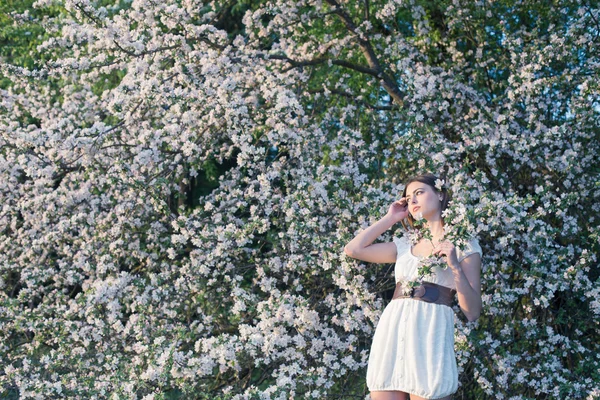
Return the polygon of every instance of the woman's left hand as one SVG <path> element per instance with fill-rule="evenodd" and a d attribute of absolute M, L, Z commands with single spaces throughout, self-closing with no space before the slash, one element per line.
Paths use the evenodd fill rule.
<path fill-rule="evenodd" d="M 450 268 L 456 271 L 456 270 L 460 269 L 460 265 L 457 257 L 457 253 L 454 244 L 449 241 L 441 241 L 434 249 L 433 254 L 438 255 L 444 255 L 447 263 Z"/>

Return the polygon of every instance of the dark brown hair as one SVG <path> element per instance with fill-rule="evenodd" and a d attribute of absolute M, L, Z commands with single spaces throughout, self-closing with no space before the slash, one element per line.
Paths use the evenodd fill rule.
<path fill-rule="evenodd" d="M 441 211 L 443 212 L 447 207 L 450 200 L 450 195 L 446 187 L 442 187 L 442 191 L 438 191 L 435 187 L 435 181 L 440 178 L 430 173 L 426 173 L 421 175 L 410 178 L 406 183 L 401 197 L 405 197 L 407 188 L 410 183 L 417 182 L 423 183 L 429 186 L 433 189 L 435 193 L 441 193 L 442 197 L 441 203 Z M 405 229 L 414 228 L 414 220 L 412 216 L 408 214 L 407 218 L 406 218 L 400 222 Z M 446 186 L 447 182 L 443 185 Z"/>

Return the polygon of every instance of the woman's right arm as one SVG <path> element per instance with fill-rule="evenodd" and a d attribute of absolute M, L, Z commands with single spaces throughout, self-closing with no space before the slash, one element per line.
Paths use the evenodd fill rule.
<path fill-rule="evenodd" d="M 395 243 L 391 242 L 383 243 L 371 244 L 374 240 L 396 223 L 391 216 L 387 215 L 374 224 L 364 230 L 348 243 L 344 248 L 345 254 L 353 258 L 374 263 L 392 263 L 396 261 L 397 252 Z"/>
<path fill-rule="evenodd" d="M 396 223 L 406 217 L 408 213 L 406 200 L 404 198 L 393 203 L 386 215 L 374 224 L 365 229 L 347 244 L 344 248 L 345 254 L 353 258 L 374 263 L 392 263 L 396 261 L 397 253 L 397 249 L 396 244 L 392 242 L 372 244 L 375 239 L 390 228 Z"/>

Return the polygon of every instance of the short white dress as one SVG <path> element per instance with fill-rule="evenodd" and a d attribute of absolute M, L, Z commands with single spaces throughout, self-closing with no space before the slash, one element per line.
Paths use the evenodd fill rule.
<path fill-rule="evenodd" d="M 370 351 L 367 372 L 367 384 L 369 391 L 402 391 L 429 399 L 439 399 L 456 392 L 458 388 L 458 377 L 454 346 L 454 312 L 450 307 L 408 298 L 391 300 L 384 310 L 377 324 Z M 393 241 L 397 247 L 397 257 L 395 267 L 395 281 L 417 278 L 417 265 L 420 257 L 412 254 L 411 245 L 407 237 L 394 237 Z M 452 272 L 449 267 L 445 269 L 435 268 L 433 276 L 425 280 L 456 290 Z M 463 252 L 457 248 L 457 257 L 460 263 L 467 255 L 477 252 L 482 256 L 482 251 L 477 239 L 472 239 Z"/>

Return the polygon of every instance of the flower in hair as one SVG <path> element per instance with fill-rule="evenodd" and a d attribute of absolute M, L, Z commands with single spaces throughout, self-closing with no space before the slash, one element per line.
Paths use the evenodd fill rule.
<path fill-rule="evenodd" d="M 435 187 L 438 191 L 442 191 L 442 190 L 445 186 L 444 187 L 445 181 L 442 179 L 436 179 L 435 182 Z"/>

